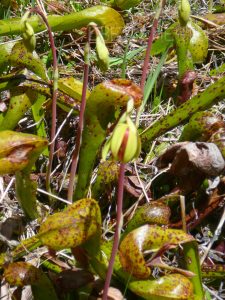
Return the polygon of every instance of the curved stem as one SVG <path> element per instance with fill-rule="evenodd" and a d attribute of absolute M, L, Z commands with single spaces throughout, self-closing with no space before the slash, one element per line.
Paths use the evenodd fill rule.
<path fill-rule="evenodd" d="M 88 26 L 87 31 L 87 40 L 85 57 L 83 83 L 82 96 L 80 110 L 79 119 L 78 130 L 76 140 L 76 146 L 75 150 L 73 154 L 71 169 L 70 176 L 68 191 L 68 201 L 72 202 L 73 195 L 74 181 L 74 180 L 76 173 L 78 161 L 80 149 L 82 139 L 82 135 L 84 123 L 84 115 L 86 104 L 87 88 L 88 84 L 89 68 L 89 58 L 90 38 L 90 29 Z"/>
<path fill-rule="evenodd" d="M 124 184 L 125 168 L 125 164 L 121 163 L 120 167 L 119 176 L 118 188 L 117 207 L 117 212 L 116 227 L 114 236 L 114 240 L 110 259 L 107 272 L 104 288 L 102 300 L 107 300 L 108 291 L 110 284 L 113 271 L 113 268 L 115 259 L 118 249 L 119 245 L 120 235 L 122 224 L 122 214 L 123 200 Z"/>

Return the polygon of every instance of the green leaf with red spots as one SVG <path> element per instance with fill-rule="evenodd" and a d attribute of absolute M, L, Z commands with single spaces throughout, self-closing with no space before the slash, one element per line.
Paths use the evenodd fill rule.
<path fill-rule="evenodd" d="M 178 300 L 187 299 L 194 299 L 193 287 L 189 279 L 184 276 L 180 274 L 169 274 L 156 279 L 133 281 L 129 284 L 129 289 L 137 295 L 142 297 L 147 300 L 165 300 L 180 299 Z"/>
<path fill-rule="evenodd" d="M 160 203 L 156 201 L 152 201 L 148 203 L 147 203 L 139 208 L 137 210 L 131 220 L 128 222 L 124 235 L 128 234 L 132 230 L 145 224 L 150 224 L 165 225 L 169 224 L 169 220 L 171 213 L 170 209 L 167 205 Z"/>
<path fill-rule="evenodd" d="M 52 249 L 57 250 L 68 248 L 73 248 L 78 246 L 86 242 L 96 235 L 96 242 L 100 236 L 101 226 L 101 216 L 100 209 L 98 204 L 95 200 L 91 199 L 82 199 L 68 207 L 63 211 L 48 217 L 46 221 L 41 225 L 38 237 L 42 243 Z"/>
<path fill-rule="evenodd" d="M 3 117 L 2 121 L 0 124 L 0 131 L 5 130 L 14 130 L 20 120 L 28 110 L 35 101 L 37 98 L 37 93 L 31 90 L 27 90 L 26 92 L 23 91 L 19 88 L 14 88 L 11 92 L 10 97 L 10 101 L 9 106 L 6 112 Z"/>
<path fill-rule="evenodd" d="M 184 275 L 175 273 L 162 276 L 156 279 L 151 276 L 145 280 L 140 280 L 133 277 L 129 274 L 123 270 L 120 262 L 119 255 L 116 255 L 114 266 L 114 270 L 113 274 L 115 278 L 121 282 L 131 290 L 135 294 L 142 297 L 143 299 L 152 300 L 159 300 L 192 299 L 201 300 L 197 298 L 193 291 L 193 286 L 190 280 L 186 277 Z M 111 254 L 112 246 L 112 242 L 103 242 L 101 245 L 101 250 L 98 256 L 94 258 L 91 262 L 93 267 L 98 274 L 104 279 L 108 266 L 108 262 L 110 258 Z"/>
<path fill-rule="evenodd" d="M 181 135 L 179 140 L 182 141 L 208 141 L 208 140 L 215 132 L 221 128 L 224 128 L 224 124 L 222 115 L 216 115 L 210 111 L 199 111 L 194 114 L 190 119 L 188 123 L 184 128 Z"/>
<path fill-rule="evenodd" d="M 141 133 L 142 146 L 146 150 L 150 143 L 156 138 L 175 127 L 182 123 L 186 121 L 195 113 L 199 111 L 204 110 L 211 106 L 217 102 L 223 100 L 225 95 L 225 91 L 224 87 L 225 81 L 225 77 L 218 79 L 214 84 L 212 84 L 204 90 L 204 91 L 193 97 L 165 116 L 159 119 L 155 122 L 149 127 Z"/>
<path fill-rule="evenodd" d="M 24 45 L 23 42 L 17 42 L 13 47 L 11 52 L 9 56 L 9 62 L 14 66 L 18 66 L 22 68 L 26 68 L 31 71 L 44 80 L 48 81 L 46 70 L 43 63 L 35 53 L 33 54 L 28 51 Z"/>
<path fill-rule="evenodd" d="M 153 253 L 157 251 L 164 247 L 166 249 L 174 248 L 180 244 L 186 243 L 195 240 L 192 236 L 187 234 L 181 230 L 177 230 L 164 228 L 158 226 L 150 225 L 145 225 L 130 232 L 123 240 L 120 245 L 119 252 L 121 264 L 124 269 L 135 277 L 141 279 L 145 279 L 149 277 L 151 273 L 151 269 L 147 266 L 144 257 L 143 252 L 150 249 Z"/>
<path fill-rule="evenodd" d="M 85 197 L 87 194 L 88 187 L 96 158 L 99 150 L 107 135 L 107 127 L 109 123 L 115 121 L 115 114 L 118 113 L 120 108 L 125 106 L 130 99 L 133 99 L 135 108 L 141 104 L 142 94 L 140 88 L 134 84 L 130 80 L 118 79 L 106 81 L 96 86 L 89 97 L 87 102 L 84 119 L 85 125 L 82 137 L 82 143 L 80 153 L 80 157 L 78 173 L 78 180 L 74 197 L 76 200 Z"/>
<path fill-rule="evenodd" d="M 6 281 L 11 285 L 21 287 L 28 285 L 31 285 L 33 295 L 34 299 L 39 300 L 46 300 L 50 299 L 53 300 L 57 300 L 58 298 L 51 282 L 47 276 L 41 270 L 26 262 L 14 262 L 16 263 L 11 263 L 4 268 L 4 273 L 3 275 Z"/>

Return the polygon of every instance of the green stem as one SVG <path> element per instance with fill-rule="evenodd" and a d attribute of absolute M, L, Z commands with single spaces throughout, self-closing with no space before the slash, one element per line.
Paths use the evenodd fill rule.
<path fill-rule="evenodd" d="M 182 26 L 178 25 L 177 26 L 173 33 L 176 49 L 178 65 L 179 79 L 180 79 L 184 76 L 186 72 L 194 69 L 192 57 L 189 51 L 189 46 L 192 35 L 192 34 L 191 30 L 186 26 Z"/>
<path fill-rule="evenodd" d="M 20 172 L 16 172 L 16 194 L 20 204 L 26 216 L 30 218 L 32 220 L 36 219 L 39 215 L 37 210 L 36 195 L 36 187 L 37 189 L 35 182 L 32 181 L 30 177 L 30 172 L 18 171 Z"/>
<path fill-rule="evenodd" d="M 78 12 L 63 16 L 53 15 L 48 16 L 48 22 L 53 32 L 58 31 L 69 31 L 73 29 L 78 29 L 88 25 L 90 22 L 94 22 L 103 27 L 104 28 L 106 37 L 109 41 L 113 39 L 121 33 L 124 26 L 124 22 L 120 14 L 110 7 L 98 5 Z M 0 20 L 0 36 L 13 35 L 21 34 L 23 30 L 21 19 L 15 18 L 16 19 L 4 20 Z M 36 33 L 44 30 L 45 26 L 36 15 L 28 19 L 29 24 L 31 25 Z"/>
<path fill-rule="evenodd" d="M 190 279 L 192 283 L 194 288 L 194 292 L 197 297 L 195 298 L 198 299 L 204 299 L 204 295 L 202 283 L 201 274 L 201 270 L 199 256 L 198 252 L 197 243 L 195 242 L 191 242 L 183 244 L 183 248 L 184 256 L 186 264 L 187 270 L 192 272 L 196 275 L 194 277 Z"/>

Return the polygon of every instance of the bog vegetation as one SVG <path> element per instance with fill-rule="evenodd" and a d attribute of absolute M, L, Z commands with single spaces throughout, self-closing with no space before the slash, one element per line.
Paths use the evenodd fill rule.
<path fill-rule="evenodd" d="M 0 154 L 1 244 L 0 265 L 2 277 L 1 296 L 10 299 L 104 299 L 158 299 L 224 299 L 225 247 L 223 228 L 225 216 L 224 203 L 225 179 L 225 124 L 223 115 L 225 94 L 223 25 L 225 6 L 224 1 L 190 1 L 186 0 L 170 1 L 113 0 L 97 1 L 25 1 L 3 0 L 0 4 Z"/>

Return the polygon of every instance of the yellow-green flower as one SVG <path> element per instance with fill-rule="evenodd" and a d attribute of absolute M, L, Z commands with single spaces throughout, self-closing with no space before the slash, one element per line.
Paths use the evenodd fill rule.
<path fill-rule="evenodd" d="M 130 118 L 131 117 L 127 117 L 126 123 L 119 123 L 114 130 L 114 131 L 111 138 L 110 147 L 112 154 L 114 159 L 126 163 L 135 159 L 139 156 L 141 147 L 141 144 L 139 136 L 137 129 L 135 125 Z"/>

